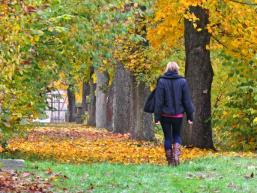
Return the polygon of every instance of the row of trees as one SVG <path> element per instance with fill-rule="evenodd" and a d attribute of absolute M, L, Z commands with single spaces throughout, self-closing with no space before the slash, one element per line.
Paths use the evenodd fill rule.
<path fill-rule="evenodd" d="M 212 120 L 216 124 L 229 124 L 216 119 L 211 110 L 211 90 L 214 72 L 211 63 L 211 53 L 219 58 L 220 62 L 226 64 L 231 67 L 229 77 L 239 76 L 252 81 L 245 81 L 252 103 L 248 108 L 252 109 L 249 115 L 249 132 L 243 141 L 256 144 L 257 140 L 252 136 L 256 131 L 255 91 L 254 80 L 256 80 L 256 19 L 255 2 L 229 1 L 231 0 L 217 1 L 202 0 L 180 1 L 165 0 L 149 1 L 139 0 L 130 2 L 111 0 L 101 0 L 83 1 L 79 0 L 61 1 L 5 1 L 1 5 L 1 67 L 2 67 L 0 88 L 1 112 L 1 130 L 8 131 L 14 129 L 19 129 L 20 125 L 39 116 L 46 107 L 46 93 L 64 84 L 68 92 L 69 104 L 69 120 L 74 122 L 75 108 L 75 95 L 79 86 L 83 84 L 82 111 L 88 110 L 88 124 L 101 128 L 108 128 L 115 132 L 123 133 L 130 132 L 133 137 L 143 139 L 153 139 L 152 117 L 142 112 L 145 97 L 149 94 L 149 87 L 154 85 L 156 78 L 162 73 L 163 67 L 171 58 L 181 62 L 185 61 L 185 75 L 189 83 L 194 103 L 196 107 L 195 121 L 192 131 L 185 126 L 183 132 L 183 142 L 187 145 L 202 147 L 213 148 L 212 131 Z M 214 105 L 216 116 L 220 116 L 221 109 L 216 110 L 219 105 L 222 97 L 218 95 Z M 231 103 L 229 108 L 241 106 L 237 100 L 236 105 Z M 91 100 L 88 105 L 87 98 Z M 218 131 L 222 131 L 220 125 Z"/>
<path fill-rule="evenodd" d="M 130 131 L 135 136 L 142 137 L 137 133 L 142 132 L 145 124 L 150 133 L 148 137 L 144 134 L 146 139 L 152 139 L 153 135 L 151 121 L 151 117 L 142 114 L 142 107 L 146 90 L 141 91 L 145 86 L 137 86 L 136 77 L 125 69 L 113 56 L 114 43 L 118 36 L 125 37 L 132 23 L 125 23 L 132 14 L 133 4 L 122 4 L 118 2 L 100 1 L 84 1 L 74 0 L 72 1 L 5 1 L 1 6 L 3 24 L 1 25 L 3 45 L 1 51 L 2 63 L 4 70 L 1 75 L 1 129 L 5 135 L 24 127 L 28 122 L 42 115 L 46 107 L 47 93 L 63 84 L 67 89 L 69 104 L 69 120 L 74 122 L 75 108 L 75 95 L 78 86 L 83 82 L 84 98 L 89 92 L 90 96 L 89 115 L 89 124 L 99 127 L 114 127 L 115 131 L 124 133 Z M 129 81 L 125 90 L 129 94 L 124 101 L 124 111 L 128 111 L 121 120 L 120 108 L 122 103 L 120 100 L 123 96 L 123 82 L 119 85 L 119 81 L 112 81 L 115 77 L 119 79 L 120 75 L 125 81 Z M 116 93 L 111 96 L 107 106 L 107 97 L 112 93 Z M 126 127 L 121 124 L 124 120 L 128 121 Z M 137 101 L 141 98 L 142 102 L 138 105 Z M 83 100 L 84 110 L 87 103 Z"/>

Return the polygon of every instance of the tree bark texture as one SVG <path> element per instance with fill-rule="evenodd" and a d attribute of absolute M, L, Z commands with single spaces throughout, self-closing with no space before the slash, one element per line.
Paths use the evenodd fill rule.
<path fill-rule="evenodd" d="M 115 78 L 114 76 L 113 87 L 114 94 L 113 99 L 113 128 L 114 132 L 119 133 L 128 133 L 131 126 L 131 124 L 133 120 L 130 119 L 131 113 L 130 114 L 131 108 L 130 110 L 131 102 L 131 92 L 132 78 L 130 72 L 124 69 L 124 67 L 122 64 L 118 63 L 116 67 Z"/>
<path fill-rule="evenodd" d="M 117 133 L 131 133 L 132 138 L 144 140 L 150 140 L 154 139 L 153 127 L 152 122 L 152 118 L 151 114 L 147 114 L 143 112 L 144 103 L 146 98 L 150 91 L 142 82 L 138 84 L 134 76 L 130 72 L 126 70 L 122 64 L 117 64 L 116 71 L 114 79 L 113 92 L 114 96 L 113 97 L 113 131 Z"/>
<path fill-rule="evenodd" d="M 131 118 L 133 125 L 132 125 L 130 133 L 131 133 L 133 139 L 144 140 L 153 140 L 154 138 L 153 123 L 152 115 L 143 111 L 145 100 L 150 93 L 150 89 L 142 82 L 138 83 L 134 80 L 132 86 L 132 92 L 131 100 L 132 98 L 131 107 L 132 107 L 131 112 Z"/>
<path fill-rule="evenodd" d="M 106 111 L 107 119 L 106 117 L 107 121 L 107 129 L 110 131 L 112 131 L 113 127 L 112 120 L 113 122 L 113 98 L 114 94 L 113 90 L 113 86 L 111 86 L 108 91 L 107 98 L 107 113 Z"/>
<path fill-rule="evenodd" d="M 96 74 L 97 78 L 96 95 L 96 127 L 99 128 L 107 128 L 107 105 L 108 89 L 108 78 L 107 73 L 97 71 Z"/>
<path fill-rule="evenodd" d="M 89 84 L 85 82 L 83 82 L 82 91 L 82 113 L 85 114 L 85 113 L 88 109 L 87 104 L 87 97 L 90 93 L 90 91 Z"/>
<path fill-rule="evenodd" d="M 75 103 L 75 94 L 74 89 L 72 85 L 69 85 L 67 90 L 68 100 L 68 122 L 74 122 L 76 117 L 76 113 L 75 110 L 76 112 Z"/>
<path fill-rule="evenodd" d="M 208 14 L 207 10 L 197 6 L 198 7 L 190 7 L 190 12 L 194 14 L 201 20 L 197 21 L 197 26 L 203 30 L 199 32 L 196 31 L 191 21 L 185 20 L 185 30 L 184 35 L 185 39 L 186 61 L 186 70 L 185 75 L 190 87 L 193 101 L 196 110 L 194 118 L 194 123 L 192 129 L 190 129 L 184 123 L 184 127 L 182 131 L 182 140 L 184 145 L 192 145 L 196 147 L 205 148 L 213 148 L 212 132 L 211 123 L 211 88 L 213 77 L 213 70 L 211 65 L 210 56 L 210 51 L 206 49 L 206 45 L 209 45 L 210 41 L 210 35 L 205 28 L 209 21 L 208 18 Z"/>
<path fill-rule="evenodd" d="M 90 95 L 90 102 L 88 108 L 88 120 L 87 124 L 90 126 L 96 126 L 96 98 L 95 94 L 96 88 L 96 84 L 94 84 L 92 79 L 91 77 L 89 81 Z"/>

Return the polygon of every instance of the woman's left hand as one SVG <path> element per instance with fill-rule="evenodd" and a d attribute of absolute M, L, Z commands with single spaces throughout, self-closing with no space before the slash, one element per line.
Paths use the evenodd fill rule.
<path fill-rule="evenodd" d="M 154 124 L 159 125 L 160 125 L 160 121 L 159 121 Z"/>

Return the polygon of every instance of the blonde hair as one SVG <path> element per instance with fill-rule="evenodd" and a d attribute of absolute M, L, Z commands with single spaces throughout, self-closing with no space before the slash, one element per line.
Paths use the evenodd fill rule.
<path fill-rule="evenodd" d="M 177 63 L 173 61 L 171 62 L 169 62 L 166 67 L 165 72 L 171 71 L 178 72 L 179 71 L 179 67 Z"/>

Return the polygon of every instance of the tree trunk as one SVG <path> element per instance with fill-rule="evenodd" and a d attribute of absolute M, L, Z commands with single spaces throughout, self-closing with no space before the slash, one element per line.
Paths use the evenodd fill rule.
<path fill-rule="evenodd" d="M 141 82 L 138 84 L 134 79 L 132 87 L 132 93 L 131 100 L 132 98 L 131 105 L 132 108 L 131 113 L 131 118 L 133 125 L 130 132 L 131 132 L 132 136 L 133 139 L 144 140 L 152 140 L 154 139 L 153 122 L 152 115 L 143 111 L 145 100 L 150 93 L 150 89 L 143 83 Z"/>
<path fill-rule="evenodd" d="M 113 131 L 117 133 L 131 133 L 132 138 L 136 139 L 145 140 L 150 140 L 154 139 L 153 127 L 152 122 L 152 116 L 149 114 L 143 112 L 143 109 L 146 97 L 147 97 L 150 91 L 143 83 L 137 83 L 134 76 L 130 72 L 126 70 L 122 64 L 117 64 L 116 69 L 114 80 L 114 84 L 113 89 L 114 89 L 113 104 Z"/>
<path fill-rule="evenodd" d="M 90 102 L 88 108 L 88 120 L 87 124 L 90 126 L 96 126 L 96 95 L 95 97 L 96 86 L 93 82 L 93 81 L 91 77 L 89 81 L 90 95 Z"/>
<path fill-rule="evenodd" d="M 197 23 L 198 28 L 204 29 L 202 31 L 198 32 L 194 29 L 192 21 L 185 20 L 185 31 L 184 35 L 185 39 L 186 61 L 186 70 L 185 74 L 191 90 L 194 105 L 196 109 L 194 122 L 192 130 L 189 129 L 188 126 L 184 126 L 182 133 L 183 144 L 187 145 L 191 145 L 202 148 L 213 148 L 212 132 L 211 123 L 211 88 L 213 77 L 213 70 L 211 65 L 210 56 L 210 51 L 206 49 L 206 45 L 209 45 L 210 41 L 210 35 L 205 28 L 209 21 L 208 18 L 208 14 L 207 10 L 200 8 L 202 7 L 190 7 L 190 11 L 196 15 L 200 19 Z"/>
<path fill-rule="evenodd" d="M 69 85 L 67 90 L 68 100 L 68 122 L 74 122 L 75 120 L 75 96 L 74 87 L 71 85 Z"/>
<path fill-rule="evenodd" d="M 96 127 L 99 128 L 106 128 L 107 126 L 107 105 L 108 87 L 108 77 L 106 73 L 96 72 L 97 79 L 96 94 Z"/>
<path fill-rule="evenodd" d="M 114 94 L 113 99 L 113 131 L 117 133 L 130 133 L 133 138 L 145 140 L 152 140 L 154 137 L 153 133 L 152 120 L 152 116 L 143 112 L 144 103 L 149 91 L 142 82 L 138 84 L 135 78 L 132 73 L 125 69 L 122 63 L 118 62 L 116 66 L 116 70 L 113 83 Z M 142 14 L 138 14 L 136 18 L 135 23 L 136 28 L 134 33 L 145 37 L 146 31 L 146 25 L 140 25 L 144 22 L 145 18 Z M 133 48 L 132 55 L 143 46 L 148 46 L 148 42 L 142 42 L 142 45 L 138 45 L 138 48 Z M 134 3 L 129 3 L 124 6 L 125 11 L 129 11 L 134 5 Z M 146 7 L 144 6 L 139 6 L 141 11 L 145 11 Z"/>
<path fill-rule="evenodd" d="M 114 94 L 113 91 L 113 87 L 112 85 L 109 89 L 107 98 L 107 126 L 106 128 L 110 131 L 114 130 L 113 129 L 113 123 L 112 125 L 113 121 L 113 98 Z"/>
<path fill-rule="evenodd" d="M 131 127 L 131 123 L 135 120 L 130 120 L 131 112 L 131 107 L 130 109 L 131 103 L 131 94 L 132 88 L 131 90 L 132 81 L 132 77 L 130 73 L 123 68 L 125 67 L 121 64 L 119 62 L 116 66 L 116 70 L 114 79 L 113 84 L 113 90 L 114 94 L 113 99 L 113 128 L 114 132 L 119 133 L 128 133 Z"/>
<path fill-rule="evenodd" d="M 87 110 L 88 110 L 87 103 L 87 97 L 90 93 L 90 91 L 89 84 L 85 82 L 83 82 L 82 91 L 82 114 L 84 115 Z"/>

